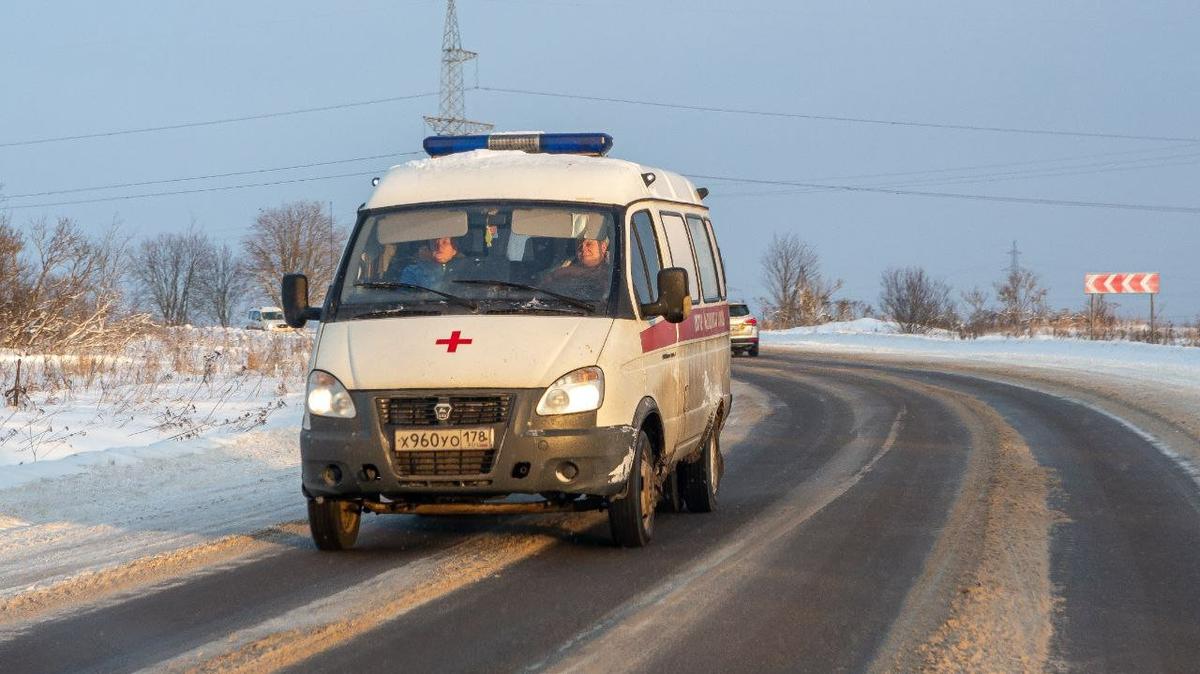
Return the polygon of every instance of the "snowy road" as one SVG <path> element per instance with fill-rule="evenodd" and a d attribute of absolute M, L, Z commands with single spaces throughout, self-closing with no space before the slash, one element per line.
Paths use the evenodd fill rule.
<path fill-rule="evenodd" d="M 31 586 L 11 549 L 0 571 L 0 669 L 5 672 L 80 671 L 642 671 L 1189 671 L 1200 659 L 1200 443 L 1193 425 L 1195 408 L 1090 380 L 980 363 L 929 362 L 771 349 L 758 359 L 737 359 L 735 415 L 725 433 L 726 475 L 717 514 L 661 514 L 652 546 L 641 551 L 612 548 L 602 514 L 511 519 L 367 517 L 357 549 L 343 554 L 318 554 L 298 524 L 246 519 L 246 494 L 221 496 L 232 524 L 223 537 L 197 545 L 192 529 L 153 538 L 154 548 L 115 555 L 116 562 L 82 578 L 65 571 L 57 584 Z M 278 465 L 259 482 L 268 511 L 289 521 L 287 466 Z M 119 498 L 111 497 L 110 529 L 152 530 L 142 515 L 122 513 Z M 87 508 L 88 541 L 103 536 L 105 507 Z M 163 554 L 173 539 L 187 554 Z"/>

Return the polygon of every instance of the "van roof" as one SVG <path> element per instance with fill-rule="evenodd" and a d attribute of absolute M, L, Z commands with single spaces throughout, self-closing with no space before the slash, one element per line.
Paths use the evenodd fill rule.
<path fill-rule="evenodd" d="M 557 154 L 532 154 L 521 151 L 476 150 L 437 158 L 412 161 L 392 167 L 380 182 L 365 207 L 370 209 L 400 205 L 448 201 L 505 199 L 523 199 L 624 205 L 643 199 L 657 199 L 701 205 L 701 200 L 693 183 L 679 174 L 615 158 Z"/>

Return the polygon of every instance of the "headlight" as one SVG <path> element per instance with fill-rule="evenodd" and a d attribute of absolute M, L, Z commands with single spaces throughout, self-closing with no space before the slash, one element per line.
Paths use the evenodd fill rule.
<path fill-rule="evenodd" d="M 310 373 L 307 383 L 306 402 L 307 410 L 310 414 L 329 417 L 352 418 L 356 416 L 356 409 L 348 392 L 342 384 L 332 375 L 323 371 L 315 370 Z"/>
<path fill-rule="evenodd" d="M 537 405 L 536 412 L 540 415 L 552 415 L 585 412 L 597 409 L 602 405 L 604 394 L 604 379 L 602 370 L 597 367 L 586 367 L 569 373 L 556 380 L 545 392 Z"/>

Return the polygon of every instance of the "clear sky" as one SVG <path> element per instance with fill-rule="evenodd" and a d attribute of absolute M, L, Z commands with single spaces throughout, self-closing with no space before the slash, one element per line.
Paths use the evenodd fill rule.
<path fill-rule="evenodd" d="M 67 214 L 97 232 L 117 218 L 132 236 L 185 228 L 192 220 L 219 240 L 236 240 L 260 209 L 303 197 L 332 203 L 338 222 L 349 225 L 370 190 L 369 177 L 404 159 L 341 160 L 420 150 L 422 114 L 437 113 L 437 96 L 234 123 L 31 145 L 14 142 L 252 115 L 437 92 L 444 3 L 433 0 L 107 2 L 7 0 L 0 5 L 0 180 L 15 222 Z M 463 46 L 481 54 L 465 71 L 468 85 L 797 114 L 1200 140 L 1200 5 L 1194 1 L 783 2 L 459 0 Z M 474 90 L 468 93 L 467 115 L 509 130 L 605 130 L 616 138 L 612 155 L 689 174 L 1042 199 L 1200 208 L 1200 142 L 1009 133 L 696 111 Z M 748 299 L 761 295 L 759 259 L 772 232 L 795 231 L 818 249 L 826 274 L 845 280 L 844 296 L 875 303 L 880 270 L 889 266 L 919 265 L 958 288 L 987 287 L 1002 274 L 1014 238 L 1022 252 L 1021 263 L 1042 275 L 1054 306 L 1083 306 L 1082 275 L 1089 271 L 1162 271 L 1160 305 L 1167 317 L 1187 321 L 1200 315 L 1200 213 L 1027 204 L 706 181 L 734 293 Z M 108 190 L 21 197 L 17 195 L 320 163 L 341 162 L 318 167 Z M 34 204 L 310 178 L 321 180 L 149 198 L 26 208 Z M 1145 297 L 1128 297 L 1124 307 L 1145 311 Z"/>

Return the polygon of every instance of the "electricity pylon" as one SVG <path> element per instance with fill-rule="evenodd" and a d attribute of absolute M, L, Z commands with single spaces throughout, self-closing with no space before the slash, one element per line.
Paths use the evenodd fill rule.
<path fill-rule="evenodd" d="M 476 57 L 476 53 L 462 49 L 455 4 L 455 0 L 448 0 L 443 40 L 439 115 L 435 116 L 425 116 L 424 120 L 434 134 L 455 136 L 487 132 L 493 128 L 492 124 L 470 121 L 465 118 L 465 101 L 462 70 L 462 64 Z"/>

